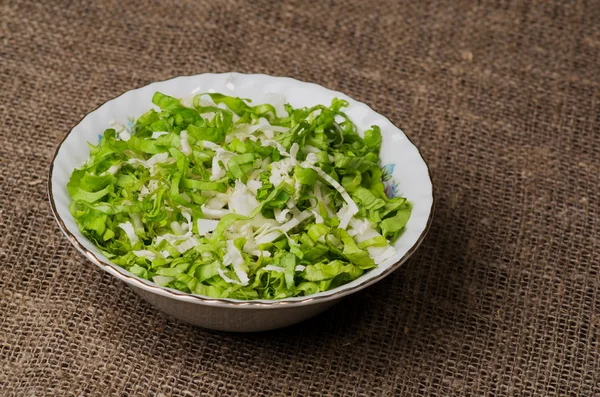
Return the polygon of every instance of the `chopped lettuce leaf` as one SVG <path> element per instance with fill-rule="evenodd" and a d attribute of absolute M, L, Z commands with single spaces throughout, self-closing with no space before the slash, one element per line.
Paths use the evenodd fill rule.
<path fill-rule="evenodd" d="M 114 122 L 97 145 L 90 145 L 90 157 L 83 166 L 72 173 L 67 188 L 72 200 L 70 210 L 82 232 L 112 261 L 135 275 L 165 287 L 217 298 L 252 299 L 278 299 L 294 296 L 305 296 L 330 289 L 353 280 L 392 257 L 395 251 L 391 243 L 402 234 L 409 220 L 412 206 L 405 198 L 388 198 L 385 193 L 382 171 L 378 163 L 382 137 L 379 127 L 373 126 L 361 136 L 356 127 L 342 110 L 349 103 L 335 98 L 330 105 L 296 109 L 280 102 L 252 105 L 249 100 L 216 93 L 200 94 L 191 99 L 180 99 L 157 92 L 152 99 L 155 108 L 140 116 L 130 130 Z"/>

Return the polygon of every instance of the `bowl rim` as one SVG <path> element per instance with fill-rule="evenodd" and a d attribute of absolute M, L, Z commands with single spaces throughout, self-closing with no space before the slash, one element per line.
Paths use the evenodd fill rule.
<path fill-rule="evenodd" d="M 429 166 L 418 147 L 403 130 L 398 127 L 384 115 L 374 110 L 367 104 L 357 100 L 341 92 L 316 83 L 303 81 L 295 78 L 255 73 L 224 72 L 222 73 L 202 73 L 187 75 L 180 75 L 160 81 L 154 81 L 139 87 L 128 90 L 113 98 L 106 100 L 87 113 L 71 127 L 68 133 L 62 138 L 55 151 L 49 167 L 47 188 L 51 211 L 59 227 L 74 247 L 99 267 L 133 287 L 141 289 L 180 301 L 230 308 L 277 308 L 283 306 L 299 306 L 326 302 L 332 300 L 338 299 L 359 291 L 385 278 L 396 270 L 413 255 L 422 243 L 430 228 L 433 218 L 436 203 L 435 188 Z M 164 83 L 181 78 L 189 78 L 201 75 L 242 75 L 248 77 L 266 77 L 291 80 L 295 83 L 316 86 L 345 96 L 360 104 L 365 105 L 371 111 L 382 117 L 404 134 L 404 135 L 417 151 L 426 168 L 431 185 L 431 204 L 426 225 L 417 240 L 403 256 L 396 262 L 376 276 L 372 277 L 367 277 L 360 283 L 352 287 L 339 286 L 326 292 L 331 292 L 320 296 L 308 295 L 305 299 L 288 300 L 292 297 L 270 300 L 241 300 L 229 298 L 216 298 L 179 291 L 171 288 L 160 286 L 154 282 L 137 277 L 118 265 L 103 261 L 81 243 L 77 237 L 70 232 L 57 210 L 53 194 L 52 178 L 56 159 L 60 150 L 67 139 L 81 123 L 84 119 L 107 103 L 118 99 L 128 93 L 158 83 Z"/>

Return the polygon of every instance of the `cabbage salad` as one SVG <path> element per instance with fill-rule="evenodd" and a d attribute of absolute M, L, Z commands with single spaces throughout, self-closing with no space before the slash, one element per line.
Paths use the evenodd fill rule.
<path fill-rule="evenodd" d="M 361 136 L 352 122 L 342 110 L 348 102 L 335 98 L 329 107 L 321 105 L 295 109 L 281 100 L 277 103 L 252 106 L 248 100 L 216 93 L 203 94 L 182 100 L 156 92 L 151 102 L 157 107 L 140 116 L 129 131 L 116 123 L 106 130 L 97 146 L 90 144 L 90 156 L 83 167 L 73 172 L 67 187 L 72 200 L 70 210 L 83 234 L 109 259 L 137 276 L 163 286 L 190 293 L 219 298 L 252 299 L 275 299 L 308 295 L 331 289 L 355 279 L 396 253 L 390 243 L 402 233 L 411 213 L 411 203 L 402 197 L 390 198 L 385 195 L 379 156 L 382 138 L 379 127 L 373 126 Z"/>

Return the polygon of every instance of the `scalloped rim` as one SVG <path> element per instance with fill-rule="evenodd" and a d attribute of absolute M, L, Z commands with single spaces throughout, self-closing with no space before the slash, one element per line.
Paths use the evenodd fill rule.
<path fill-rule="evenodd" d="M 227 308 L 278 308 L 284 306 L 296 306 L 320 303 L 338 299 L 363 289 L 386 277 L 408 260 L 420 245 L 428 232 L 433 218 L 436 199 L 431 173 L 428 165 L 418 148 L 406 134 L 386 117 L 374 111 L 371 107 L 344 94 L 315 83 L 306 82 L 288 77 L 275 76 L 260 74 L 246 74 L 234 72 L 210 73 L 196 75 L 178 76 L 170 79 L 150 83 L 146 85 L 126 92 L 99 105 L 79 120 L 61 141 L 57 148 L 51 161 L 48 176 L 48 195 L 52 212 L 61 230 L 77 250 L 102 269 L 130 285 L 141 289 L 180 301 Z M 392 126 L 402 132 L 417 151 L 427 170 L 432 188 L 431 194 L 432 198 L 427 221 L 425 227 L 412 247 L 395 263 L 374 277 L 368 277 L 368 272 L 364 277 L 364 281 L 351 287 L 340 286 L 316 296 L 310 295 L 302 300 L 297 297 L 293 297 L 276 300 L 239 300 L 227 298 L 214 298 L 191 294 L 160 286 L 150 281 L 137 277 L 118 265 L 103 261 L 90 251 L 71 233 L 58 213 L 53 194 L 52 177 L 56 159 L 65 141 L 81 123 L 84 119 L 104 105 L 121 97 L 130 92 L 144 88 L 154 84 L 172 82 L 178 79 L 195 77 L 201 75 L 224 76 L 237 75 L 260 78 L 264 77 L 290 80 L 294 83 L 317 87 L 349 98 L 357 104 L 365 106 L 371 111 L 387 120 Z"/>

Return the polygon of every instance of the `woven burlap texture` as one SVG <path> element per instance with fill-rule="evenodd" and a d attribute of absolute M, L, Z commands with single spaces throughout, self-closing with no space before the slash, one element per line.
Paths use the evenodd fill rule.
<path fill-rule="evenodd" d="M 372 2 L 358 0 L 306 2 L 252 1 L 5 1 L 1 3 L 0 113 L 0 396 L 532 396 L 600 396 L 600 5 L 597 1 L 542 1 L 520 0 Z M 414 256 L 391 276 L 314 319 L 287 329 L 257 334 L 227 334 L 195 328 L 166 317 L 135 295 L 128 287 L 92 265 L 69 244 L 52 219 L 46 197 L 47 170 L 57 144 L 83 115 L 124 91 L 179 75 L 227 71 L 254 72 L 294 77 L 345 92 L 387 116 L 415 141 L 431 168 L 437 195 L 436 215 L 428 237 Z"/>

